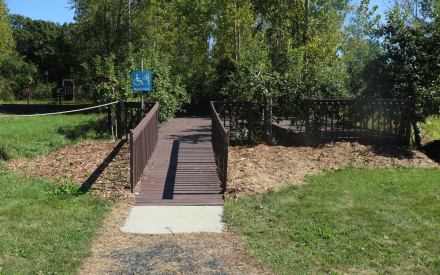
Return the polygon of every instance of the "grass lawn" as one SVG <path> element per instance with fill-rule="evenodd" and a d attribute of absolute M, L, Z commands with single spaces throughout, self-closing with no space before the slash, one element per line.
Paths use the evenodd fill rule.
<path fill-rule="evenodd" d="M 235 201 L 226 201 L 224 219 L 234 231 L 247 237 L 247 248 L 251 254 L 263 260 L 282 274 L 436 274 L 440 273 L 440 200 L 440 169 L 416 169 L 412 168 L 386 169 L 373 169 L 349 167 L 335 171 L 327 171 L 326 175 L 309 176 L 307 180 L 309 184 L 287 187 L 278 192 L 271 191 L 262 195 L 255 195 Z"/>
<path fill-rule="evenodd" d="M 17 274 L 76 274 L 83 261 L 89 254 L 96 231 L 102 224 L 104 217 L 111 207 L 110 202 L 97 198 L 91 198 L 88 194 L 75 196 L 75 187 L 66 185 L 62 186 L 39 178 L 29 179 L 20 178 L 13 173 L 0 170 L 0 274 L 4 275 Z"/>
<path fill-rule="evenodd" d="M 66 146 L 86 140 L 100 140 L 109 138 L 108 131 L 107 114 L 72 114 L 70 115 L 56 115 L 32 117 L 2 118 L 0 114 L 0 160 L 7 160 L 22 157 L 32 158 L 38 155 L 45 154 Z"/>

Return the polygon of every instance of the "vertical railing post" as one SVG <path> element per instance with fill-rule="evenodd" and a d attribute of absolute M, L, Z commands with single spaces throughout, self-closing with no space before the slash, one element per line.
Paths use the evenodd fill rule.
<path fill-rule="evenodd" d="M 310 122 L 309 124 L 310 118 L 310 100 L 306 100 L 305 119 L 305 144 L 306 146 L 310 146 Z"/>
<path fill-rule="evenodd" d="M 111 138 L 112 134 L 112 112 L 111 114 L 112 110 L 112 105 L 108 105 L 108 127 L 109 135 Z"/>
<path fill-rule="evenodd" d="M 117 130 L 117 139 L 122 139 L 122 115 L 123 101 L 119 101 L 117 105 L 116 115 L 117 127 L 116 132 Z"/>
<path fill-rule="evenodd" d="M 130 180 L 131 192 L 134 193 L 134 185 L 135 187 L 134 180 L 134 165 L 133 167 L 134 161 L 134 155 L 135 151 L 133 139 L 133 130 L 130 130 Z"/>

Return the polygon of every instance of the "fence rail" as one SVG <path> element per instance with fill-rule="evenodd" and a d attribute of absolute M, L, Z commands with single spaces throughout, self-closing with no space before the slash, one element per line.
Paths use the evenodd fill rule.
<path fill-rule="evenodd" d="M 229 142 L 242 144 L 245 143 L 252 144 L 252 101 L 234 102 L 225 102 L 211 101 L 211 111 L 213 107 L 215 112 L 219 117 L 219 122 L 223 121 L 223 127 L 229 130 Z M 212 113 L 212 114 L 214 118 L 214 113 Z"/>
<path fill-rule="evenodd" d="M 211 139 L 216 163 L 219 177 L 222 187 L 222 192 L 225 193 L 227 185 L 227 175 L 228 157 L 229 139 L 230 133 L 225 127 L 222 123 L 219 115 L 216 110 L 214 106 L 216 102 L 211 102 L 210 105 L 212 116 L 212 134 Z"/>
<path fill-rule="evenodd" d="M 125 135 L 127 140 L 131 129 L 135 129 L 133 128 L 140 123 L 141 119 L 141 102 L 133 102 L 119 101 L 116 112 L 117 130 L 117 136 L 119 140 Z M 144 102 L 145 110 L 146 114 L 154 105 L 155 107 L 156 102 Z"/>
<path fill-rule="evenodd" d="M 411 101 L 407 100 L 307 100 L 304 119 L 299 127 L 298 125 L 292 131 L 304 129 L 304 141 L 306 146 L 323 144 L 323 143 L 343 141 L 354 142 L 356 141 L 364 144 L 375 145 L 386 145 L 409 146 L 411 129 L 410 130 L 411 112 Z"/>
<path fill-rule="evenodd" d="M 158 111 L 159 105 L 156 101 L 152 107 L 145 117 L 139 123 L 134 130 L 130 130 L 130 176 L 131 192 L 134 192 L 138 180 L 142 174 L 157 144 L 158 140 Z M 132 103 L 128 104 L 125 101 L 124 106 L 127 110 Z M 122 107 L 119 113 L 119 119 L 122 109 Z M 122 131 L 117 133 L 121 133 L 122 137 Z M 139 108 L 141 106 L 139 102 Z M 135 103 L 133 106 L 137 106 Z"/>

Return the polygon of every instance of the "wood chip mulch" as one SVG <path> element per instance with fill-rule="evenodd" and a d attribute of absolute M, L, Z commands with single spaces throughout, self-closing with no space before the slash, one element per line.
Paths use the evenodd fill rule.
<path fill-rule="evenodd" d="M 130 163 L 129 156 L 129 143 L 124 140 L 117 140 L 108 142 L 96 142 L 88 141 L 68 146 L 48 154 L 38 156 L 32 159 L 17 159 L 10 161 L 5 164 L 6 169 L 19 171 L 22 177 L 42 177 L 51 181 L 62 183 L 67 181 L 80 185 L 84 184 L 90 186 L 92 193 L 100 196 L 111 201 L 134 203 L 134 195 L 131 193 L 129 180 L 130 178 L 129 169 Z"/>
<path fill-rule="evenodd" d="M 421 168 L 440 168 L 438 164 L 419 151 L 402 149 L 395 146 L 386 146 L 382 147 L 361 145 L 357 143 L 340 142 L 315 148 L 311 147 L 292 147 L 259 145 L 254 147 L 238 146 L 229 148 L 227 197 L 232 198 L 242 197 L 253 192 L 264 192 L 270 189 L 276 189 L 287 184 L 303 184 L 307 174 L 323 173 L 323 168 L 336 169 L 348 165 L 353 165 L 367 167 L 395 168 L 399 166 Z"/>

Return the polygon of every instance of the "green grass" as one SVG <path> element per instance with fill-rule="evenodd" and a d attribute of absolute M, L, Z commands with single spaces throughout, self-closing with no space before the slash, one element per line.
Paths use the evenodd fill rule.
<path fill-rule="evenodd" d="M 440 117 L 432 117 L 427 119 L 426 123 L 421 123 L 420 126 L 422 130 L 422 133 L 423 143 L 427 143 L 434 140 L 439 140 L 440 138 Z"/>
<path fill-rule="evenodd" d="M 256 195 L 225 204 L 224 219 L 234 231 L 247 237 L 247 248 L 251 254 L 263 260 L 282 274 L 436 274 L 440 274 L 440 200 L 440 169 L 424 169 L 402 168 L 392 170 L 349 167 L 336 172 L 327 171 L 326 175 L 308 176 L 308 184 L 301 186 L 289 186 L 278 192 L 271 191 L 260 196 Z"/>
<path fill-rule="evenodd" d="M 52 183 L 40 178 L 26 179 L 20 178 L 13 173 L 0 170 L 0 274 L 4 275 L 17 274 L 76 274 L 85 259 L 90 253 L 92 242 L 98 228 L 102 225 L 104 217 L 111 207 L 110 202 L 97 198 L 91 198 L 88 194 L 75 196 L 79 190 L 72 185 L 66 184 L 62 186 Z"/>
<path fill-rule="evenodd" d="M 33 117 L 3 118 L 0 115 L 0 160 L 7 160 L 22 157 L 32 158 L 38 155 L 45 154 L 63 147 L 86 140 L 101 140 L 109 138 L 108 131 L 107 116 L 103 114 L 74 114 L 70 115 L 57 115 Z"/>

